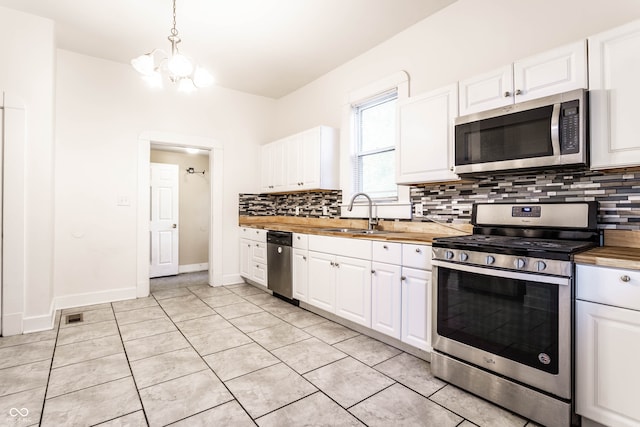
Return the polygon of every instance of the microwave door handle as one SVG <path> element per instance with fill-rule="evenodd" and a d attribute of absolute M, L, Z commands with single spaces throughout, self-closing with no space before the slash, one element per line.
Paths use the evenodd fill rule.
<path fill-rule="evenodd" d="M 553 105 L 551 121 L 551 140 L 553 152 L 553 156 L 558 156 L 561 154 L 559 136 L 559 123 L 561 107 L 561 103 L 557 103 Z"/>

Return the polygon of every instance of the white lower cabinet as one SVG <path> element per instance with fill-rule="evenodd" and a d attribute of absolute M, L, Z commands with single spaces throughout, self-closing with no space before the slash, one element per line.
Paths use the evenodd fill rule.
<path fill-rule="evenodd" d="M 335 313 L 335 269 L 334 265 L 335 257 L 334 255 L 324 253 L 309 251 L 308 276 L 308 303 L 319 308 L 332 313 Z"/>
<path fill-rule="evenodd" d="M 371 262 L 367 260 L 337 256 L 324 253 L 309 251 L 308 303 L 324 310 L 338 315 L 344 318 L 369 327 L 371 326 Z"/>
<path fill-rule="evenodd" d="M 336 314 L 344 318 L 367 327 L 371 327 L 371 261 L 353 258 L 341 257 L 336 257 L 334 268 L 336 272 Z"/>
<path fill-rule="evenodd" d="M 267 255 L 266 230 L 243 227 L 240 230 L 240 275 L 247 280 L 264 287 L 267 287 Z"/>
<path fill-rule="evenodd" d="M 401 306 L 402 314 L 402 330 L 401 337 L 402 341 L 413 346 L 427 351 L 431 351 L 430 313 L 431 277 L 431 271 L 402 267 L 402 302 Z"/>
<path fill-rule="evenodd" d="M 309 250 L 293 248 L 292 260 L 293 298 L 304 302 L 308 302 L 308 282 L 309 276 L 308 272 L 309 268 L 308 251 Z"/>
<path fill-rule="evenodd" d="M 640 426 L 640 421 L 640 370 L 637 365 L 640 358 L 640 271 L 590 266 L 577 265 L 576 304 L 576 413 L 598 423 L 608 426 Z"/>
<path fill-rule="evenodd" d="M 390 336 L 397 339 L 401 339 L 401 324 L 402 320 L 401 309 L 401 274 L 402 266 L 377 262 L 372 262 L 372 276 L 371 289 L 372 297 L 371 301 L 372 309 L 372 321 L 371 325 L 372 329 Z"/>

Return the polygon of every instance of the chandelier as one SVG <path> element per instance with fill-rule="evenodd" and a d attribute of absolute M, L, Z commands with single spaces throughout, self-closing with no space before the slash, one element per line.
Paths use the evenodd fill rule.
<path fill-rule="evenodd" d="M 181 42 L 176 25 L 176 0 L 173 0 L 173 26 L 170 31 L 168 38 L 171 44 L 171 53 L 170 55 L 161 49 L 154 49 L 150 52 L 133 59 L 131 61 L 133 68 L 140 73 L 150 86 L 161 88 L 163 85 L 163 79 L 162 74 L 166 72 L 170 81 L 178 85 L 178 90 L 185 92 L 190 92 L 198 88 L 203 88 L 209 86 L 213 83 L 213 77 L 209 72 L 199 66 L 195 66 L 189 58 L 179 52 L 178 44 Z"/>

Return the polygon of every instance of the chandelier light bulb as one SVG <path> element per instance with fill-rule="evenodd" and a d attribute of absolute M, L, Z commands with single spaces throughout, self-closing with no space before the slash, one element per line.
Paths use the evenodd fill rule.
<path fill-rule="evenodd" d="M 198 88 L 203 88 L 208 87 L 212 85 L 214 80 L 212 75 L 206 70 L 200 67 L 196 67 L 193 78 L 194 85 Z"/>
<path fill-rule="evenodd" d="M 131 65 L 132 63 L 133 68 L 141 74 L 145 76 L 151 75 L 154 71 L 154 62 L 153 58 L 151 54 L 143 54 L 138 57 L 131 60 Z"/>
<path fill-rule="evenodd" d="M 190 93 L 196 90 L 196 88 L 193 82 L 190 78 L 181 78 L 178 83 L 178 91 L 185 93 Z"/>
<path fill-rule="evenodd" d="M 172 75 L 179 77 L 185 77 L 190 75 L 193 71 L 193 65 L 189 59 L 185 56 L 179 53 L 177 53 L 168 60 L 167 66 Z"/>

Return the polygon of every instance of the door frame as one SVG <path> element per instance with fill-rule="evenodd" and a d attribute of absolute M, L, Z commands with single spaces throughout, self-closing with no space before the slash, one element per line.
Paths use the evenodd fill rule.
<path fill-rule="evenodd" d="M 137 297 L 145 297 L 149 295 L 149 262 L 150 244 L 149 240 L 150 196 L 150 179 L 149 175 L 151 143 L 158 145 L 198 148 L 209 151 L 209 168 L 211 173 L 210 190 L 209 258 L 209 285 L 214 286 L 223 286 L 223 224 L 222 217 L 223 195 L 223 151 L 222 144 L 215 139 L 203 137 L 162 132 L 150 132 L 142 132 L 138 139 L 138 191 L 137 230 L 137 272 L 136 291 Z"/>

